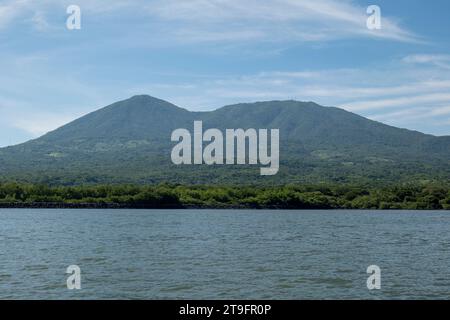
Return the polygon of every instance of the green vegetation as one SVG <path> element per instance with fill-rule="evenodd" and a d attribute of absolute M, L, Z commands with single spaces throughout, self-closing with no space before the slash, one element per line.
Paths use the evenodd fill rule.
<path fill-rule="evenodd" d="M 207 112 L 190 112 L 167 102 L 147 96 L 137 96 L 100 109 L 39 138 L 20 145 L 0 149 L 0 195 L 0 206 L 11 207 L 204 208 L 269 208 L 292 209 L 450 209 L 450 137 L 437 137 L 385 125 L 336 108 L 323 107 L 311 102 L 276 101 L 234 105 Z M 280 128 L 280 173 L 271 177 L 260 177 L 259 166 L 174 166 L 169 156 L 174 145 L 170 139 L 172 131 L 179 128 L 191 129 L 195 120 L 202 120 L 205 128 L 217 128 L 223 131 L 228 128 Z"/>
<path fill-rule="evenodd" d="M 234 105 L 207 112 L 191 112 L 164 101 L 147 96 L 137 96 L 98 110 L 39 138 L 20 145 L 0 149 L 0 180 L 56 186 L 114 184 L 156 185 L 164 182 L 185 185 L 235 185 L 252 184 L 263 186 L 298 184 L 348 184 L 369 185 L 377 188 L 394 183 L 409 183 L 420 184 L 425 181 L 450 181 L 450 137 L 437 137 L 403 129 L 391 127 L 336 108 L 323 107 L 311 102 L 276 101 Z M 170 154 L 174 144 L 170 139 L 172 131 L 179 128 L 188 128 L 191 132 L 194 120 L 203 120 L 204 130 L 211 128 L 225 129 L 254 128 L 280 129 L 280 171 L 276 176 L 261 178 L 258 166 L 176 166 L 171 163 Z"/>
<path fill-rule="evenodd" d="M 432 183 L 419 186 L 390 186 L 382 188 L 373 188 L 361 186 L 323 185 L 310 186 L 302 185 L 292 185 L 275 187 L 247 186 L 234 187 L 228 186 L 188 186 L 164 184 L 155 186 L 116 185 L 92 186 L 51 187 L 44 185 L 38 185 L 11 183 L 2 183 L 0 187 L 0 207 L 91 207 L 146 208 L 250 208 L 261 209 L 265 208 L 274 209 L 389 209 L 450 210 L 450 185 L 443 185 Z"/>

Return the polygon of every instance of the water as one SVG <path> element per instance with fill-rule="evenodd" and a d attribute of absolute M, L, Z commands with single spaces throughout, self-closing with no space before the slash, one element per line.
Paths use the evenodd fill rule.
<path fill-rule="evenodd" d="M 299 299 L 450 299 L 450 215 L 445 212 L 313 211 L 261 211 L 169 210 L 46 210 L 0 209 L 0 298 L 25 299 Z M 368 265 L 379 265 L 382 271 L 382 290 L 369 292 L 366 285 L 368 276 L 366 272 Z M 81 290 L 68 290 L 66 286 L 66 267 L 77 264 L 81 269 Z"/>

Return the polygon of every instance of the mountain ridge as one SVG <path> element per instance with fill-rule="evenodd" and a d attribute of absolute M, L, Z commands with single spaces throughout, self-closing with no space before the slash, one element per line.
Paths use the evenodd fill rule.
<path fill-rule="evenodd" d="M 316 103 L 291 100 L 279 100 L 229 105 L 212 111 L 192 112 L 166 101 L 146 95 L 138 95 L 112 104 L 88 114 L 42 136 L 19 145 L 0 149 L 0 179 L 61 184 L 106 183 L 151 183 L 170 182 L 195 184 L 208 182 L 221 183 L 255 183 L 350 182 L 399 181 L 449 178 L 450 136 L 434 136 L 415 131 L 393 127 L 338 108 L 321 106 Z M 281 165 L 279 174 L 274 178 L 261 179 L 254 168 L 247 166 L 222 167 L 218 166 L 173 166 L 170 161 L 170 151 L 174 144 L 170 140 L 171 131 L 180 128 L 192 129 L 194 120 L 203 121 L 204 128 L 233 129 L 280 129 Z"/>

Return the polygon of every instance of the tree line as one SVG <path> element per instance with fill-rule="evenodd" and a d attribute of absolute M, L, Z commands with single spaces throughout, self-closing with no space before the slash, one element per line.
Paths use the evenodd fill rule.
<path fill-rule="evenodd" d="M 61 207 L 82 205 L 86 207 L 158 208 L 228 208 L 281 209 L 400 209 L 423 210 L 450 210 L 450 186 L 442 184 L 434 183 L 419 185 L 409 185 L 378 187 L 347 185 L 290 185 L 269 187 L 265 186 L 193 186 L 164 184 L 148 186 L 132 185 L 55 186 L 28 184 L 10 182 L 0 184 L 0 206 L 5 207 L 19 206 L 24 207 L 45 207 L 57 204 Z"/>

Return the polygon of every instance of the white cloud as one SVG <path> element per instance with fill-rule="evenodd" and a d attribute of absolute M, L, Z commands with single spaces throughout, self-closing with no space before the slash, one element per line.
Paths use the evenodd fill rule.
<path fill-rule="evenodd" d="M 439 132 L 446 132 L 442 117 L 450 114 L 450 72 L 432 65 L 426 71 L 422 68 L 416 70 L 413 65 L 394 64 L 396 68 L 374 68 L 367 77 L 368 69 L 349 69 L 274 71 L 262 72 L 241 76 L 231 76 L 223 77 L 208 75 L 189 76 L 178 73 L 181 77 L 189 80 L 174 82 L 157 82 L 125 87 L 93 88 L 73 77 L 65 78 L 60 75 L 48 74 L 43 78 L 42 71 L 35 72 L 36 76 L 30 76 L 39 64 L 52 62 L 32 55 L 8 60 L 8 64 L 1 66 L 10 74 L 16 74 L 13 79 L 0 75 L 0 97 L 0 107 L 3 122 L 7 121 L 11 126 L 25 130 L 35 137 L 51 130 L 89 111 L 135 94 L 150 94 L 164 99 L 191 110 L 209 110 L 228 104 L 269 100 L 289 100 L 314 101 L 322 105 L 337 106 L 383 122 L 402 127 L 416 128 L 422 131 L 437 133 L 429 128 L 441 128 Z M 52 94 L 56 93 L 69 98 L 59 110 L 56 105 L 38 106 L 30 97 L 17 100 L 23 90 Z M 89 103 L 89 107 L 71 106 L 70 96 L 81 95 L 84 104 Z"/>
<path fill-rule="evenodd" d="M 40 11 L 39 11 L 35 13 L 31 20 L 31 21 L 33 24 L 35 29 L 39 31 L 44 31 L 48 30 L 50 26 L 46 18 L 44 13 Z"/>
<path fill-rule="evenodd" d="M 450 101 L 450 93 L 434 93 L 430 94 L 407 96 L 400 97 L 389 99 L 373 100 L 350 102 L 346 108 L 353 111 L 374 110 L 372 109 L 390 108 L 402 106 L 414 105 L 426 103 L 440 103 Z"/>
<path fill-rule="evenodd" d="M 134 92 L 145 92 L 156 95 L 192 110 L 208 110 L 228 104 L 272 100 L 290 100 L 313 101 L 322 105 L 337 106 L 373 119 L 385 122 L 396 126 L 405 127 L 436 134 L 450 133 L 447 125 L 442 123 L 442 117 L 450 115 L 450 71 L 433 64 L 427 65 L 404 64 L 393 61 L 390 65 L 373 66 L 369 69 L 340 69 L 318 70 L 267 71 L 241 76 L 232 76 L 212 78 L 194 77 L 188 82 L 174 84 L 150 83 L 142 86 Z"/>
<path fill-rule="evenodd" d="M 366 25 L 366 8 L 357 5 L 350 1 L 324 0 L 267 0 L 263 2 L 259 0 L 249 0 L 244 2 L 240 0 L 193 0 L 189 1 L 179 0 L 156 0 L 147 6 L 148 13 L 164 21 L 171 21 L 178 28 L 172 33 L 181 41 L 214 41 L 229 40 L 238 41 L 242 40 L 289 41 L 320 41 L 350 37 L 362 37 L 381 38 L 399 41 L 417 41 L 418 39 L 415 35 L 401 27 L 393 20 L 387 17 L 383 17 L 383 26 L 381 30 L 369 31 Z M 247 36 L 242 37 L 241 32 Z"/>
<path fill-rule="evenodd" d="M 418 71 L 410 67 L 405 68 L 400 65 L 396 68 L 380 68 L 375 70 L 359 69 L 336 69 L 313 71 L 308 70 L 287 72 L 272 71 L 243 76 L 233 76 L 203 79 L 202 77 L 192 79 L 187 83 L 166 84 L 158 83 L 152 83 L 142 86 L 133 92 L 146 92 L 158 94 L 170 100 L 180 101 L 180 105 L 193 109 L 198 109 L 197 101 L 203 101 L 204 106 L 217 107 L 231 103 L 260 100 L 282 100 L 291 99 L 313 101 L 326 105 L 339 106 L 348 110 L 365 113 L 380 109 L 395 109 L 407 107 L 417 107 L 442 105 L 450 101 L 450 73 L 435 69 L 428 70 L 426 78 L 422 69 Z M 184 99 L 178 99 L 181 95 Z"/>
<path fill-rule="evenodd" d="M 87 111 L 133 94 L 149 93 L 193 110 L 205 110 L 237 102 L 253 102 L 257 100 L 283 100 L 290 99 L 315 101 L 321 104 L 339 106 L 365 115 L 382 116 L 376 113 L 389 114 L 389 118 L 410 119 L 427 113 L 430 123 L 436 123 L 436 119 L 447 114 L 450 103 L 450 56 L 443 54 L 426 55 L 420 54 L 410 55 L 392 65 L 372 66 L 359 69 L 300 70 L 256 72 L 252 74 L 229 76 L 212 75 L 180 77 L 182 72 L 178 68 L 176 73 L 147 83 L 136 83 L 147 77 L 131 79 L 121 83 L 119 78 L 101 83 L 102 77 L 95 78 L 95 72 L 106 72 L 116 70 L 121 75 L 120 67 L 109 65 L 107 71 L 103 64 L 93 72 L 89 72 L 91 60 L 74 69 L 69 62 L 65 67 L 57 57 L 83 55 L 83 48 L 113 48 L 111 43 L 122 48 L 144 43 L 174 45 L 204 42 L 222 44 L 213 47 L 238 46 L 263 42 L 284 42 L 269 46 L 270 51 L 304 41 L 311 42 L 360 37 L 401 41 L 417 41 L 418 37 L 402 27 L 393 19 L 383 16 L 383 30 L 370 31 L 366 27 L 366 9 L 348 0 L 247 0 L 136 0 L 132 1 L 76 0 L 82 9 L 82 17 L 95 16 L 99 25 L 106 19 L 146 22 L 126 39 L 106 33 L 104 38 L 93 37 L 94 41 L 73 41 L 74 46 L 62 41 L 66 48 L 51 45 L 49 51 L 39 51 L 40 47 L 26 55 L 16 55 L 14 49 L 0 53 L 0 95 L 5 103 L 1 113 L 3 120 L 36 136 L 54 128 Z M 68 0 L 12 1 L 4 0 L 0 6 L 0 32 L 13 30 L 15 21 L 26 22 L 39 31 L 52 30 L 52 22 L 58 19 L 64 29 L 65 7 L 73 2 Z M 76 105 L 81 102 L 84 108 L 76 110 Z M 40 105 L 45 116 L 39 115 Z M 34 105 L 35 96 L 41 101 Z"/>
<path fill-rule="evenodd" d="M 450 106 L 443 106 L 436 108 L 432 110 L 431 110 L 430 114 L 433 116 L 449 115 L 450 113 Z"/>
<path fill-rule="evenodd" d="M 378 38 L 399 41 L 418 41 L 418 37 L 402 27 L 394 19 L 382 16 L 382 29 L 371 31 L 366 26 L 367 15 L 366 9 L 349 0 L 246 0 L 148 0 L 117 1 L 95 0 L 78 0 L 77 3 L 81 8 L 84 15 L 98 15 L 99 20 L 109 15 L 119 19 L 147 15 L 151 21 L 154 35 L 173 43 L 200 42 L 244 42 L 248 41 L 292 42 L 304 41 L 311 42 L 358 37 Z M 0 5 L 0 22 L 4 27 L 20 17 L 28 16 L 34 26 L 41 28 L 48 23 L 40 12 L 47 11 L 55 16 L 64 15 L 63 9 L 72 3 L 67 0 L 45 0 L 39 1 L 20 0 L 16 1 L 7 1 L 5 5 Z"/>
<path fill-rule="evenodd" d="M 17 0 L 15 1 L 9 1 L 2 4 L 0 4 L 0 29 L 5 27 L 12 23 L 14 19 L 15 19 L 19 16 L 24 13 L 25 10 L 30 3 L 30 1 L 28 0 Z"/>
<path fill-rule="evenodd" d="M 369 115 L 368 117 L 371 119 L 381 121 L 386 121 L 394 119 L 402 119 L 403 121 L 420 120 L 425 120 L 429 121 L 433 118 L 438 118 L 435 116 L 441 116 L 450 114 L 450 106 L 442 106 L 440 107 L 419 107 L 403 109 L 399 111 Z"/>
<path fill-rule="evenodd" d="M 402 60 L 405 62 L 411 64 L 429 64 L 437 66 L 442 68 L 449 69 L 450 69 L 450 55 L 442 54 L 414 54 L 416 55 L 411 55 L 407 56 Z"/>
<path fill-rule="evenodd" d="M 17 128 L 25 131 L 36 137 L 42 135 L 59 127 L 77 118 L 72 115 L 64 115 L 53 113 L 39 113 L 34 113 L 33 117 L 28 117 L 25 115 L 17 115 L 10 117 L 10 122 L 11 120 L 13 126 Z"/>

